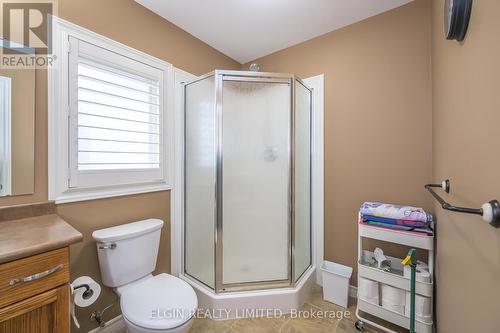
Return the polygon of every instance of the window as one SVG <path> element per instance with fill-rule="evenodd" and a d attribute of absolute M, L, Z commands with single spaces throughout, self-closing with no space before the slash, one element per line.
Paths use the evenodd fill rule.
<path fill-rule="evenodd" d="M 75 109 L 74 115 L 77 119 L 77 127 L 74 132 L 78 134 L 75 148 L 78 152 L 76 162 L 78 171 L 96 170 L 129 169 L 159 169 L 160 165 L 160 125 L 159 82 L 155 80 L 144 80 L 142 76 L 133 77 L 113 69 L 82 61 L 77 64 L 77 92 L 74 97 Z"/>
<path fill-rule="evenodd" d="M 168 95 L 172 65 L 56 18 L 53 39 L 55 53 L 62 53 L 56 59 L 62 59 L 57 68 L 49 68 L 49 105 L 49 130 L 54 133 L 49 133 L 49 196 L 57 202 L 64 202 L 169 189 L 170 155 L 173 134 L 170 114 L 171 104 Z"/>
<path fill-rule="evenodd" d="M 70 36 L 69 68 L 70 142 L 70 170 L 69 187 L 81 187 L 111 185 L 150 181 L 160 181 L 163 177 L 163 134 L 162 117 L 164 109 L 162 90 L 162 77 L 163 71 L 134 59 L 131 59 Z"/>

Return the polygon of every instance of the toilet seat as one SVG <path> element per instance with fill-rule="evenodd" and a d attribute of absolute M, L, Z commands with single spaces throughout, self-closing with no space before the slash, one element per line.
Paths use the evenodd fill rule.
<path fill-rule="evenodd" d="M 140 327 L 153 330 L 166 330 L 175 328 L 181 326 L 190 320 L 194 315 L 198 305 L 196 295 L 192 287 L 184 281 L 171 275 L 163 273 L 152 277 L 127 288 L 120 297 L 120 303 L 123 316 L 130 322 Z"/>

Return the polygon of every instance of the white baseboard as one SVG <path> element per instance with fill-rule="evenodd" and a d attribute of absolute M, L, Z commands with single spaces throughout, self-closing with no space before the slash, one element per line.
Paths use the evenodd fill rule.
<path fill-rule="evenodd" d="M 353 298 L 357 298 L 357 287 L 350 285 L 349 287 L 349 291 L 348 293 L 349 297 Z"/>
<path fill-rule="evenodd" d="M 118 316 L 106 322 L 106 325 L 103 327 L 97 327 L 97 328 L 90 331 L 87 333 L 115 333 L 120 331 L 121 330 L 125 329 L 125 324 L 121 315 Z"/>

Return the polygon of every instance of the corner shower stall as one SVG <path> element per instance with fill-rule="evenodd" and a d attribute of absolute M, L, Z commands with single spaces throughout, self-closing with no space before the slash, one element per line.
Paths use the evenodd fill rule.
<path fill-rule="evenodd" d="M 283 288 L 293 288 L 311 266 L 311 126 L 312 92 L 300 79 L 288 74 L 217 70 L 186 84 L 184 89 L 185 107 L 184 133 L 185 137 L 184 164 L 184 242 L 183 275 L 203 285 L 215 294 Z"/>

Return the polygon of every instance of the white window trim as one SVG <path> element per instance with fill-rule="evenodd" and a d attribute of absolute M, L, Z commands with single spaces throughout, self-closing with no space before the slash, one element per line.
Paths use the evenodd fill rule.
<path fill-rule="evenodd" d="M 183 225 L 184 215 L 184 142 L 184 84 L 197 78 L 196 76 L 185 71 L 175 68 L 175 121 L 177 125 L 175 131 L 175 171 L 174 184 L 171 196 L 171 206 L 170 210 L 171 214 L 171 273 L 175 276 L 180 276 L 183 272 L 182 267 L 184 266 L 183 259 L 183 250 L 184 229 Z"/>
<path fill-rule="evenodd" d="M 52 38 L 53 54 L 56 58 L 53 65 L 48 68 L 48 197 L 58 203 L 64 203 L 135 194 L 171 190 L 174 176 L 174 133 L 175 127 L 174 120 L 174 74 L 172 65 L 159 59 L 66 21 L 57 17 L 53 17 L 52 32 Z M 163 117 L 164 139 L 164 159 L 161 161 L 165 167 L 164 178 L 160 181 L 144 183 L 86 188 L 69 188 L 70 171 L 69 166 L 69 137 L 68 74 L 68 54 L 70 50 L 69 35 L 133 59 L 139 57 L 144 61 L 153 66 L 164 70 L 167 74 L 163 83 L 165 100 Z"/>
<path fill-rule="evenodd" d="M 322 286 L 322 274 L 321 269 L 324 257 L 324 73 L 316 76 L 307 78 L 303 80 L 305 84 L 313 90 L 312 121 L 312 156 L 311 158 L 312 166 L 311 170 L 312 174 L 312 221 L 313 231 L 312 244 L 313 264 L 316 270 L 316 283 Z"/>

